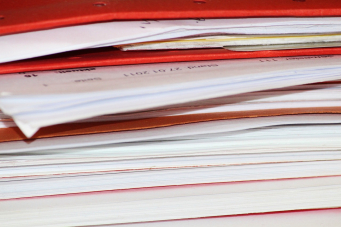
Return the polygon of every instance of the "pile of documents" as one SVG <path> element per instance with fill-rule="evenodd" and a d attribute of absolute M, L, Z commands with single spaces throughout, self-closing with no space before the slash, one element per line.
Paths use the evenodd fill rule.
<path fill-rule="evenodd" d="M 62 69 L 50 66 L 50 70 L 1 74 L 0 80 L 0 222 L 4 226 L 167 226 L 209 225 L 222 226 L 228 222 L 233 226 L 272 226 L 281 223 L 285 226 L 319 226 L 320 221 L 329 226 L 340 226 L 341 201 L 341 55 L 321 55 L 173 62 L 127 65 L 82 67 Z M 82 49 L 119 48 L 126 54 L 148 50 L 202 48 L 225 48 L 238 51 L 313 48 L 341 46 L 341 21 L 339 17 L 289 18 L 267 18 L 136 21 L 118 21 L 74 26 L 0 36 L 0 59 L 2 63 Z"/>

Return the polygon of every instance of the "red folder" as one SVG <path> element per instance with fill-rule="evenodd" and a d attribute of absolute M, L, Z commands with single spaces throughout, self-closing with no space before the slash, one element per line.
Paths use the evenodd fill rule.
<path fill-rule="evenodd" d="M 19 61 L 0 64 L 0 74 L 22 72 L 62 69 L 71 68 L 88 67 L 118 65 L 141 64 L 149 63 L 172 62 L 209 60 L 230 59 L 275 57 L 292 56 L 325 55 L 341 54 L 341 47 L 333 48 L 325 48 L 305 49 L 289 50 L 267 51 L 243 52 L 239 52 L 222 49 L 202 49 L 182 50 L 160 51 L 133 51 L 125 52 L 109 47 L 103 48 L 85 50 L 70 52 L 42 57 Z"/>
<path fill-rule="evenodd" d="M 250 17 L 314 16 L 341 16 L 341 0 L 283 0 L 279 1 L 267 0 L 149 0 L 107 0 L 101 1 L 79 0 L 66 1 L 62 0 L 46 0 L 6 1 L 2 0 L 0 4 L 0 35 L 4 35 L 23 32 L 89 23 L 113 20 L 181 19 L 192 18 L 217 18 Z M 122 52 L 110 47 L 90 50 L 77 51 L 20 61 L 0 64 L 0 74 L 9 73 L 70 68 L 115 65 L 135 64 L 165 62 L 207 60 L 266 57 L 295 56 L 341 54 L 341 48 L 325 48 L 292 50 L 245 52 L 237 52 L 221 49 L 162 51 Z"/>
<path fill-rule="evenodd" d="M 197 18 L 218 18 L 241 17 L 267 17 L 300 16 L 308 17 L 317 16 L 336 16 L 341 15 L 341 0 L 235 0 L 32 0 L 16 1 L 0 0 L 0 35 L 15 33 L 81 24 L 113 20 L 132 20 L 155 19 L 174 19 Z"/>

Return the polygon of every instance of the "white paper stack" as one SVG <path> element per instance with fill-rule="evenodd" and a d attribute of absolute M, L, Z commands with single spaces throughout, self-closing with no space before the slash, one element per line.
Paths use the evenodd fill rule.
<path fill-rule="evenodd" d="M 340 79 L 340 56 L 321 56 L 317 57 L 295 57 L 264 59 L 159 64 L 127 67 L 108 67 L 62 70 L 47 72 L 32 72 L 32 78 L 19 75 L 3 75 L 1 84 L 2 96 L 0 100 L 2 129 L 7 130 L 16 129 L 15 122 L 26 134 L 31 135 L 41 127 L 58 123 L 71 124 L 132 124 L 138 121 L 160 121 L 164 119 L 222 115 L 227 117 L 215 118 L 184 123 L 180 121 L 167 125 L 154 125 L 149 127 L 98 133 L 82 133 L 71 136 L 45 136 L 31 140 L 14 139 L 1 143 L 0 176 L 0 197 L 2 205 L 11 209 L 2 209 L 0 220 L 8 226 L 21 226 L 24 219 L 26 224 L 37 226 L 93 225 L 133 223 L 281 211 L 334 208 L 341 207 L 340 195 L 341 155 L 341 111 L 341 86 L 338 81 L 304 85 L 300 84 Z M 19 211 L 22 216 L 19 220 L 13 219 Z M 38 202 L 39 209 L 29 209 Z M 75 214 L 79 212 L 81 206 L 82 217 Z"/>

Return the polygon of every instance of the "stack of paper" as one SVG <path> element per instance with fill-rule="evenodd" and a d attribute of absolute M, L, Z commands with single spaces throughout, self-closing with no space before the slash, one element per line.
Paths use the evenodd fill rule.
<path fill-rule="evenodd" d="M 78 197 L 91 199 L 81 193 L 112 191 L 97 195 L 103 197 L 103 204 L 98 199 L 96 196 L 80 206 L 90 206 L 84 210 L 89 219 L 86 224 L 124 223 L 264 212 L 340 207 L 341 201 L 334 199 L 340 196 L 339 175 L 341 175 L 341 111 L 340 112 L 341 86 L 338 81 L 297 86 L 290 85 L 340 79 L 339 56 L 273 58 L 274 59 L 226 60 L 193 63 L 170 63 L 145 66 L 88 68 L 31 73 L 29 78 L 22 75 L 3 75 L 1 107 L 5 114 L 2 114 L 1 199 L 13 209 L 2 213 L 4 223 L 12 224 L 9 217 L 20 211 L 23 216 L 36 212 L 26 208 L 24 203 L 12 204 L 17 198 L 32 198 L 26 201 L 29 207 L 41 200 L 40 196 L 71 195 L 61 205 L 59 196 L 58 203 L 50 208 L 42 207 L 44 214 L 39 213 L 40 218 L 32 219 L 31 225 L 66 222 L 71 225 L 81 225 L 85 220 L 77 218 Z M 64 125 L 52 126 L 39 134 L 39 130 L 35 140 L 22 140 L 14 122 L 30 136 L 36 131 L 26 131 L 33 128 L 65 122 Z M 99 206 L 103 213 L 117 213 L 117 215 L 101 216 L 101 220 L 92 212 Z M 249 182 L 236 185 L 237 191 L 225 191 L 225 188 L 234 182 Z M 117 201 L 119 190 L 128 190 L 127 199 Z M 276 183 L 273 180 L 288 179 L 289 188 L 282 186 L 283 180 Z M 195 188 L 196 193 L 181 192 L 188 186 Z M 280 205 L 275 198 L 288 195 Z M 51 218 L 56 211 L 69 213 Z M 159 211 L 146 216 L 142 210 Z M 83 119 L 109 113 L 115 114 Z M 149 72 L 139 76 L 136 72 Z M 42 221 L 40 215 L 50 219 Z M 63 204 L 73 204 L 67 209 Z M 111 207 L 118 202 L 119 208 Z M 144 110 L 140 112 L 128 112 L 133 110 Z M 217 183 L 223 183 L 221 186 L 215 186 Z M 203 187 L 202 184 L 214 184 Z M 252 67 L 252 71 L 244 66 Z M 266 183 L 258 182 L 272 180 Z"/>
<path fill-rule="evenodd" d="M 305 48 L 328 47 L 340 46 L 341 35 L 337 34 L 326 34 L 294 35 L 278 35 L 274 36 L 264 35 L 229 35 L 221 36 L 223 35 L 197 37 L 189 38 L 175 39 L 163 41 L 158 41 L 132 44 L 119 46 L 123 51 L 132 50 L 154 50 L 177 49 L 211 48 L 216 48 L 223 47 L 230 50 L 242 51 L 249 50 L 253 50 L 250 48 L 259 48 L 256 50 L 277 49 L 296 49 Z"/>
<path fill-rule="evenodd" d="M 34 72 L 24 75 L 20 74 L 14 75 L 3 75 L 0 79 L 0 87 L 1 91 L 0 107 L 4 113 L 12 116 L 17 125 L 22 129 L 26 136 L 30 137 L 41 127 L 83 119 L 100 115 L 142 110 L 175 104 L 255 91 L 316 82 L 340 79 L 341 67 L 341 56 L 324 56 L 320 57 L 306 57 L 298 58 L 294 57 L 266 59 L 229 60 L 185 63 L 168 63 L 153 65 L 117 66 L 109 67 L 61 70 L 46 72 Z"/>
<path fill-rule="evenodd" d="M 98 67 L 85 67 L 5 74 L 0 76 L 0 221 L 5 226 L 166 226 L 170 224 L 179 226 L 231 223 L 236 226 L 270 226 L 280 223 L 284 226 L 318 226 L 319 221 L 336 226 L 340 224 L 341 200 L 341 81 L 341 55 L 324 55 L 160 63 Z M 176 45 L 199 39 L 191 36 L 232 35 L 251 42 L 239 44 L 258 48 L 271 40 L 278 40 L 269 45 L 335 43 L 340 41 L 341 23 L 338 17 L 324 18 L 274 18 L 108 22 L 2 36 L 0 45 L 5 51 L 0 56 L 1 62 L 11 61 L 79 49 L 118 45 L 123 48 L 140 46 L 134 43 L 154 41 L 152 45 Z M 156 41 L 190 36 L 186 42 L 182 39 L 163 42 Z M 319 38 L 310 42 L 311 37 Z M 249 224 L 257 219 L 257 224 Z"/>
<path fill-rule="evenodd" d="M 307 35 L 316 34 L 315 37 L 321 37 L 310 42 L 339 42 L 341 33 L 341 22 L 340 17 L 328 17 L 324 18 L 265 18 L 221 19 L 176 20 L 138 21 L 131 21 L 111 22 L 67 27 L 23 33 L 9 35 L 0 37 L 0 47 L 2 51 L 0 54 L 0 63 L 58 53 L 74 50 L 89 48 L 95 48 L 109 46 L 121 46 L 127 44 L 131 44 L 162 40 L 167 40 L 181 37 L 209 35 L 235 34 L 254 35 L 254 34 L 271 36 L 276 35 L 281 36 L 289 34 L 299 36 L 294 43 L 306 43 Z M 269 39 L 265 39 L 258 43 L 264 45 L 271 44 L 288 43 L 287 39 L 283 42 L 279 42 L 269 43 Z M 249 43 L 241 42 L 242 45 L 250 45 L 255 43 Z M 208 47 L 202 44 L 199 48 Z M 235 45 L 239 43 L 232 43 Z"/>

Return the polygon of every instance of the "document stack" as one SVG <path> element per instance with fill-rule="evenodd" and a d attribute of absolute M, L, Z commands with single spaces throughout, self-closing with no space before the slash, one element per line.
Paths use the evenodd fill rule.
<path fill-rule="evenodd" d="M 0 207 L 0 222 L 2 226 L 87 226 L 96 227 L 234 226 L 238 227 L 255 226 L 341 226 L 341 2 L 330 0 L 319 2 L 294 1 L 275 4 L 267 0 L 230 2 L 197 0 L 193 2 L 149 0 L 132 2 L 115 0 L 92 3 L 84 0 L 69 2 L 57 0 L 48 3 L 33 0 L 23 3 L 0 2 L 4 15 L 0 17 L 4 25 L 0 31 Z M 25 12 L 36 16 L 17 18 L 19 13 Z"/>

